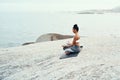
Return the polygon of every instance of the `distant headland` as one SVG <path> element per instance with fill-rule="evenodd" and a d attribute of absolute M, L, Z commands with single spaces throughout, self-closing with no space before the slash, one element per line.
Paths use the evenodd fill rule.
<path fill-rule="evenodd" d="M 110 9 L 99 9 L 87 10 L 80 11 L 76 11 L 78 15 L 79 14 L 98 14 L 111 13 L 120 13 L 120 6 Z"/>

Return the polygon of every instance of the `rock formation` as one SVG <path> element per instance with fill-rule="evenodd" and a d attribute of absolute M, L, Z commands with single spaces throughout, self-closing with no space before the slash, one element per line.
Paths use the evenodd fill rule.
<path fill-rule="evenodd" d="M 70 35 L 63 35 L 55 33 L 50 33 L 42 35 L 36 40 L 36 42 L 40 42 L 51 41 L 64 39 L 72 38 L 74 36 Z"/>

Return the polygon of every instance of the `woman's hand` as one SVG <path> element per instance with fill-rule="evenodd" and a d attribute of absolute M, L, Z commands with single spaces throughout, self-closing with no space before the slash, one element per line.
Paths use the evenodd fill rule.
<path fill-rule="evenodd" d="M 62 45 L 62 47 L 65 47 L 67 45 Z"/>
<path fill-rule="evenodd" d="M 71 47 L 72 45 L 73 44 L 69 41 L 68 40 L 66 45 L 62 45 L 63 49 L 65 47 Z"/>
<path fill-rule="evenodd" d="M 68 46 L 72 46 L 72 44 L 69 40 L 67 43 Z"/>

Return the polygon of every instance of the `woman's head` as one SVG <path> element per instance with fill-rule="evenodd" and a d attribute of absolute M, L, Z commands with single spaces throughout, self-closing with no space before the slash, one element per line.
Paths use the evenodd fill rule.
<path fill-rule="evenodd" d="M 77 24 L 76 23 L 73 27 L 73 33 L 75 33 L 79 31 L 79 28 Z"/>

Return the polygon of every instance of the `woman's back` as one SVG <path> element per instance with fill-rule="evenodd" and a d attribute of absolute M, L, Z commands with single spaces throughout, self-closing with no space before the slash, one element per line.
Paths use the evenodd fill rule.
<path fill-rule="evenodd" d="M 77 33 L 76 33 L 73 39 L 73 44 L 77 46 L 80 46 L 79 42 L 80 38 L 79 34 Z"/>

